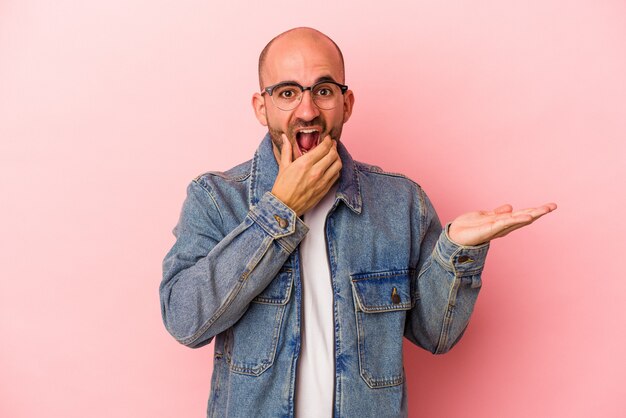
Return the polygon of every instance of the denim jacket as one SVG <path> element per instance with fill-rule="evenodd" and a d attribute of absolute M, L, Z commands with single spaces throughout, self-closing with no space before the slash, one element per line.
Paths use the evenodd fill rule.
<path fill-rule="evenodd" d="M 176 242 L 164 259 L 160 296 L 164 325 L 177 341 L 194 349 L 207 344 L 215 337 L 213 371 L 207 415 L 211 417 L 293 417 L 296 376 L 300 349 L 300 327 L 302 304 L 301 269 L 298 245 L 309 229 L 295 213 L 270 193 L 278 171 L 270 138 L 266 135 L 252 159 L 225 172 L 208 172 L 191 181 L 175 232 Z M 472 247 L 458 246 L 447 237 L 427 196 L 417 184 L 400 175 L 383 172 L 380 168 L 354 161 L 340 142 L 337 147 L 343 164 L 334 203 L 326 219 L 325 231 L 333 294 L 335 365 L 333 417 L 407 417 L 407 401 L 402 346 L 403 337 L 434 354 L 445 353 L 458 341 L 467 325 L 481 285 L 480 277 L 489 244 Z"/>

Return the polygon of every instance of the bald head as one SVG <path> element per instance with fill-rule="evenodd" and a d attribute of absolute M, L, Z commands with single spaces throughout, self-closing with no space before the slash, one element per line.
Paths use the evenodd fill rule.
<path fill-rule="evenodd" d="M 354 101 L 354 93 L 345 86 L 345 72 L 342 54 L 336 44 L 327 36 L 316 30 L 309 28 L 296 28 L 283 33 L 272 39 L 264 49 L 259 58 L 259 80 L 261 91 L 253 93 L 252 104 L 257 120 L 267 128 L 272 141 L 275 156 L 279 157 L 285 138 L 290 144 L 294 160 L 311 150 L 327 137 L 339 142 L 343 126 L 350 118 Z M 279 106 L 288 97 L 290 92 L 299 101 L 287 109 Z M 262 89 L 279 84 L 283 86 L 271 94 Z M 343 85 L 341 92 L 324 84 L 332 82 Z M 302 95 L 298 92 L 294 85 L 300 85 Z"/>
<path fill-rule="evenodd" d="M 312 28 L 300 27 L 291 29 L 276 36 L 268 43 L 262 51 L 259 57 L 258 67 L 259 83 L 261 89 L 267 87 L 265 83 L 267 76 L 267 61 L 276 58 L 273 56 L 278 54 L 277 50 L 281 51 L 290 46 L 295 48 L 299 44 L 303 43 L 314 44 L 322 48 L 326 48 L 331 47 L 334 51 L 335 58 L 337 59 L 341 69 L 341 79 L 336 81 L 343 83 L 345 82 L 345 69 L 343 57 L 341 50 L 333 40 L 321 32 Z"/>

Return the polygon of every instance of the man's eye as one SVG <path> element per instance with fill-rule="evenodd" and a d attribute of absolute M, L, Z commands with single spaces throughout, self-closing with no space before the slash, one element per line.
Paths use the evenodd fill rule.
<path fill-rule="evenodd" d="M 333 94 L 333 89 L 327 86 L 322 86 L 317 89 L 316 88 L 315 95 L 318 96 L 325 97 L 332 96 Z"/>
<path fill-rule="evenodd" d="M 278 96 L 281 98 L 286 99 L 293 99 L 295 96 L 296 98 L 296 91 L 293 89 L 282 89 L 278 92 Z"/>

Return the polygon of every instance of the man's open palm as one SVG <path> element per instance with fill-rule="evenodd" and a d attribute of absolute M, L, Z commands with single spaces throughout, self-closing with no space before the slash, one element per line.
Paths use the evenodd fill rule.
<path fill-rule="evenodd" d="M 549 203 L 542 206 L 520 210 L 513 212 L 512 206 L 507 204 L 499 207 L 491 211 L 477 211 L 464 214 L 456 218 L 452 223 L 448 231 L 450 239 L 458 244 L 467 246 L 478 245 L 506 235 L 512 231 L 530 224 L 542 216 L 556 209 L 557 205 L 554 203 Z"/>

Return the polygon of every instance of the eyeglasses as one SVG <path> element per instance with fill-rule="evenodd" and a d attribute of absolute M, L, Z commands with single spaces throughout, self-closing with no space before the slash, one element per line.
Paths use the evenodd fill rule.
<path fill-rule="evenodd" d="M 263 93 L 268 93 L 272 99 L 275 106 L 284 111 L 289 111 L 294 109 L 299 105 L 306 90 L 310 90 L 313 101 L 318 108 L 325 110 L 330 110 L 337 106 L 339 102 L 339 98 L 348 90 L 348 86 L 337 83 L 333 81 L 321 81 L 311 86 L 305 87 L 295 82 L 283 82 L 264 88 Z"/>

